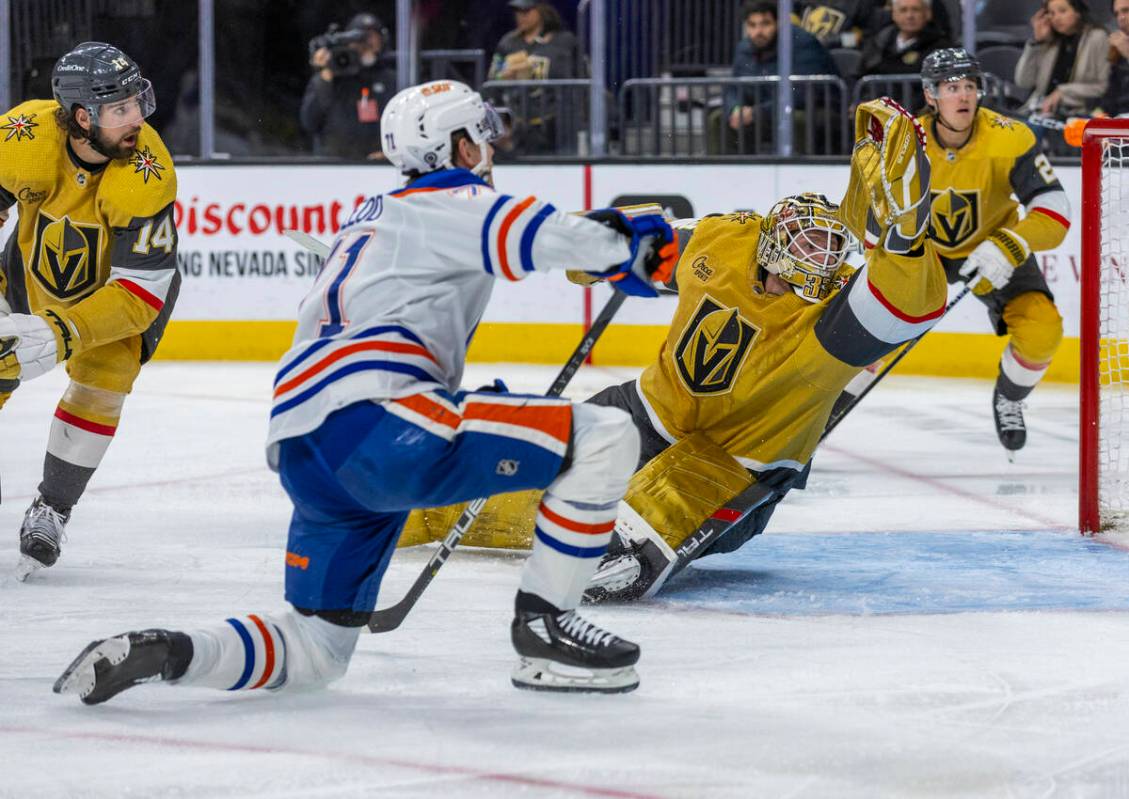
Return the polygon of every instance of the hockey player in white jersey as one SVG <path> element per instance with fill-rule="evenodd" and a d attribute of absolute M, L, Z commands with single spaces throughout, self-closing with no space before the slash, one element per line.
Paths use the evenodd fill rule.
<path fill-rule="evenodd" d="M 677 257 L 670 228 L 658 215 L 629 218 L 611 210 L 592 213 L 594 219 L 565 215 L 543 201 L 495 193 L 490 178 L 493 139 L 502 131 L 495 112 L 460 82 L 439 81 L 404 90 L 389 103 L 382 119 L 384 154 L 409 178 L 405 188 L 364 200 L 344 225 L 312 290 L 300 305 L 296 341 L 277 369 L 268 439 L 268 459 L 294 504 L 285 560 L 287 612 L 233 617 L 215 626 L 185 631 L 143 630 L 93 642 L 66 669 L 54 687 L 95 705 L 138 683 L 157 680 L 231 690 L 324 684 L 344 674 L 409 511 L 522 489 L 546 488 L 536 519 L 534 549 L 524 567 L 511 630 L 519 661 L 511 679 L 517 687 L 549 690 L 619 692 L 636 688 L 639 648 L 576 615 L 581 594 L 610 540 L 616 511 L 638 458 L 640 438 L 624 411 L 553 398 L 460 390 L 466 350 L 497 280 L 519 280 L 536 271 L 582 267 L 607 278 L 626 293 L 655 296 L 654 282 L 668 279 Z"/>

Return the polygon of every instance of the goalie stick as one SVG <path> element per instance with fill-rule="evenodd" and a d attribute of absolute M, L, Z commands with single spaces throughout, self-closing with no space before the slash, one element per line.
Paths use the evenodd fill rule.
<path fill-rule="evenodd" d="M 391 631 L 399 626 L 482 511 L 489 498 L 477 498 L 470 501 L 448 533 L 438 549 L 429 560 L 404 597 L 394 605 L 373 611 L 367 624 L 369 630 L 375 633 Z M 615 290 L 550 386 L 546 396 L 560 396 L 588 356 L 597 341 L 621 307 L 627 295 Z M 329 254 L 329 247 L 319 240 L 300 231 L 290 230 L 284 234 L 309 251 L 324 258 Z"/>

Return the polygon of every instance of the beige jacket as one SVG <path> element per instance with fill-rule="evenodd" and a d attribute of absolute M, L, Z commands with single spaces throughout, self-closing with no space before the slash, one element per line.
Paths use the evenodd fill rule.
<path fill-rule="evenodd" d="M 1108 59 L 1108 32 L 1100 27 L 1091 27 L 1082 34 L 1069 82 L 1057 86 L 1063 98 L 1058 110 L 1058 115 L 1082 114 L 1089 110 L 1106 91 L 1110 66 Z M 1034 89 L 1023 110 L 1028 113 L 1035 111 L 1046 95 L 1058 50 L 1058 43 L 1037 43 L 1029 40 L 1016 67 L 1015 82 L 1020 88 Z"/>

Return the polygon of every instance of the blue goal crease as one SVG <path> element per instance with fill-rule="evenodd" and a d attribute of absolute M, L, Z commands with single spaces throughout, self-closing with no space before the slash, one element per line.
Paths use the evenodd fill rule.
<path fill-rule="evenodd" d="M 969 612 L 1058 610 L 1129 611 L 1129 551 L 1095 539 L 1053 531 L 987 532 L 964 533 L 876 533 L 765 535 L 756 537 L 736 552 L 703 558 L 675 578 L 658 594 L 656 601 L 673 609 L 683 606 L 733 613 L 775 616 L 938 614 Z"/>

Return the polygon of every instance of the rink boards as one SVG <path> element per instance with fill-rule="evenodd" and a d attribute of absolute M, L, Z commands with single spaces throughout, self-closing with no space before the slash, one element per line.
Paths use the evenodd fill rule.
<path fill-rule="evenodd" d="M 320 263 L 280 233 L 295 227 L 327 241 L 360 199 L 398 186 L 397 174 L 388 166 L 256 165 L 180 166 L 177 216 L 183 289 L 159 358 L 265 360 L 276 359 L 289 345 L 297 305 L 312 284 Z M 498 188 L 516 195 L 537 194 L 564 210 L 600 207 L 625 198 L 661 195 L 677 215 L 751 209 L 764 212 L 780 195 L 815 190 L 839 199 L 848 181 L 846 165 L 790 165 L 558 165 L 497 167 Z M 500 283 L 470 350 L 472 360 L 541 363 L 561 363 L 575 345 L 585 320 L 595 314 L 608 296 L 603 288 L 585 291 L 554 275 L 537 275 L 517 285 Z M 955 309 L 900 368 L 909 373 L 989 377 L 994 375 L 1002 341 L 990 334 L 984 308 L 971 297 Z M 1076 381 L 1079 277 L 1079 168 L 1067 167 L 1056 170 L 1074 204 L 1074 225 L 1060 249 L 1037 256 L 1064 317 L 1067 339 L 1049 374 L 1051 379 Z M 593 361 L 607 365 L 644 365 L 654 358 L 676 302 L 671 298 L 654 301 L 634 299 L 626 304 L 595 350 Z"/>

